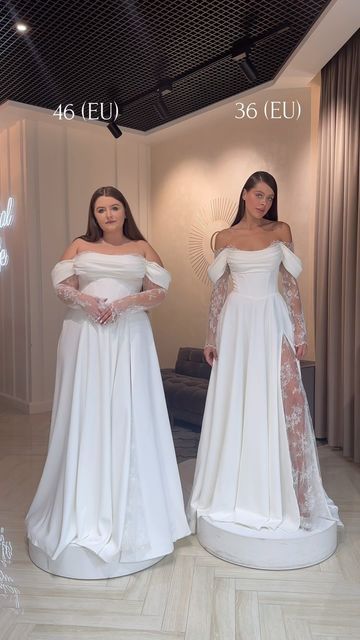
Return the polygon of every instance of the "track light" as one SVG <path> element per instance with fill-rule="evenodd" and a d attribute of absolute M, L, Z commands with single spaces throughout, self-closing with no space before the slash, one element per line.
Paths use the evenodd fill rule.
<path fill-rule="evenodd" d="M 231 55 L 232 59 L 239 62 L 242 70 L 245 75 L 249 81 L 254 82 L 258 80 L 257 72 L 249 57 L 249 41 L 245 38 L 244 38 L 234 43 L 231 51 Z"/>
<path fill-rule="evenodd" d="M 258 80 L 258 78 L 256 70 L 249 57 L 247 53 L 243 58 L 239 60 L 240 65 L 243 72 L 247 78 L 250 82 L 254 82 Z"/>
<path fill-rule="evenodd" d="M 158 91 L 162 98 L 163 96 L 169 95 L 172 91 L 172 82 L 168 79 L 164 79 L 159 83 L 159 87 Z"/>
<path fill-rule="evenodd" d="M 269 40 L 275 36 L 286 32 L 291 29 L 291 24 L 286 22 L 278 24 L 272 28 L 254 37 L 244 36 L 233 43 L 232 47 L 227 49 L 171 78 L 164 78 L 148 89 L 137 94 L 126 100 L 122 99 L 121 114 L 123 109 L 141 102 L 145 99 L 156 99 L 153 103 L 153 107 L 160 119 L 166 120 L 172 117 L 163 98 L 172 93 L 173 87 L 183 80 L 195 75 L 202 71 L 231 57 L 234 61 L 238 61 L 242 71 L 248 80 L 254 83 L 259 81 L 257 71 L 250 58 L 250 55 L 254 47 Z M 115 123 L 107 126 L 115 137 L 119 137 L 121 133 Z M 117 88 L 112 86 L 108 92 L 111 102 L 117 94 Z"/>
<path fill-rule="evenodd" d="M 163 120 L 169 117 L 169 111 L 161 95 L 159 95 L 157 102 L 154 103 L 154 108 L 158 116 Z"/>
<path fill-rule="evenodd" d="M 231 56 L 233 60 L 238 61 L 242 60 L 244 56 L 246 56 L 248 53 L 250 49 L 250 42 L 248 38 L 242 38 L 242 39 L 235 41 L 231 49 Z"/>
<path fill-rule="evenodd" d="M 115 122 L 109 122 L 111 123 L 107 124 L 107 127 L 113 136 L 113 137 L 118 138 L 122 135 L 122 132 Z"/>

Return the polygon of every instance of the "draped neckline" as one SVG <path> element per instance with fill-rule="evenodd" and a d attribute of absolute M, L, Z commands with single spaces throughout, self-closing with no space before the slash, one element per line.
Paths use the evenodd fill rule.
<path fill-rule="evenodd" d="M 243 253 L 256 253 L 265 251 L 275 246 L 283 244 L 284 245 L 289 248 L 287 243 L 284 242 L 280 240 L 274 240 L 267 246 L 261 249 L 242 249 L 233 245 L 227 245 L 216 250 L 215 252 L 219 252 L 219 253 L 225 249 L 229 249 L 239 251 Z"/>
<path fill-rule="evenodd" d="M 88 254 L 99 255 L 109 257 L 130 257 L 128 256 L 141 258 L 142 260 L 146 260 L 145 256 L 139 253 L 118 253 L 120 254 L 112 253 L 106 253 L 88 250 L 84 251 L 82 251 L 76 254 L 73 259 L 74 260 L 78 257 L 84 254 Z"/>

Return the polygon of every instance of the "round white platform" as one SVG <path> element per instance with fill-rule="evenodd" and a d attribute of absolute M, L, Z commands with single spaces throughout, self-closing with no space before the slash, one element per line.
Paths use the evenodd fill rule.
<path fill-rule="evenodd" d="M 85 548 L 74 545 L 69 545 L 60 555 L 56 560 L 52 560 L 41 550 L 28 541 L 30 557 L 33 563 L 41 569 L 52 574 L 67 578 L 82 579 L 86 580 L 111 578 L 125 576 L 145 569 L 159 562 L 164 556 L 138 562 L 127 563 L 123 562 L 118 562 L 106 563 L 93 553 Z"/>
<path fill-rule="evenodd" d="M 301 568 L 319 563 L 327 559 L 335 552 L 337 545 L 337 526 L 335 522 L 323 519 L 319 519 L 312 531 L 299 530 L 291 534 L 279 530 L 271 531 L 263 529 L 258 531 L 236 524 L 214 521 L 207 517 L 199 517 L 197 523 L 197 534 L 200 544 L 212 554 L 226 561 L 251 568 L 281 570 Z M 185 503 L 187 503 L 191 491 L 196 459 L 190 459 L 180 463 L 179 468 Z"/>
<path fill-rule="evenodd" d="M 287 533 L 278 529 L 274 531 L 264 530 L 257 531 L 237 524 L 214 521 L 207 517 L 199 517 L 197 521 L 197 533 L 200 544 L 213 555 L 232 563 L 252 568 L 278 570 L 296 569 L 314 565 L 326 560 L 335 552 L 337 545 L 337 522 L 322 519 L 317 520 L 316 527 L 309 531 L 300 529 L 292 533 Z"/>

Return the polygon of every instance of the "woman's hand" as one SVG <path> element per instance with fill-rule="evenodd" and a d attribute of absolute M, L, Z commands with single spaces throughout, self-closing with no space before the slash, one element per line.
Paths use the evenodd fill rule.
<path fill-rule="evenodd" d="M 90 319 L 97 323 L 104 312 L 104 310 L 107 306 L 107 298 L 100 298 L 85 294 L 80 294 L 81 297 L 79 301 L 80 306 L 82 307 Z"/>
<path fill-rule="evenodd" d="M 214 346 L 210 345 L 206 345 L 203 352 L 207 363 L 212 367 L 215 359 L 216 361 L 218 357 L 217 353 L 217 349 Z"/>
<path fill-rule="evenodd" d="M 145 312 L 159 305 L 163 300 L 166 294 L 166 289 L 153 283 L 146 277 L 144 279 L 144 288 L 141 292 L 123 297 L 108 304 L 99 318 L 99 323 L 103 325 L 115 322 L 125 313 L 132 313 Z"/>
<path fill-rule="evenodd" d="M 115 322 L 127 309 L 128 305 L 128 296 L 121 299 L 116 300 L 107 305 L 105 309 L 103 308 L 98 321 L 102 325 L 104 325 Z"/>
<path fill-rule="evenodd" d="M 297 346 L 295 346 L 295 349 L 296 355 L 299 360 L 305 357 L 305 356 L 307 349 L 307 345 L 308 344 L 304 343 Z"/>

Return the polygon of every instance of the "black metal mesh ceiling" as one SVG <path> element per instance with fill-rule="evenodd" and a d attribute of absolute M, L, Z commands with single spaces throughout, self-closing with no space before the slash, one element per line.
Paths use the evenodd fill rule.
<path fill-rule="evenodd" d="M 172 93 L 163 98 L 169 113 L 164 119 L 153 109 L 157 98 L 156 91 L 125 107 L 118 121 L 119 125 L 145 131 L 268 81 L 272 79 L 328 4 L 330 0 L 204 0 L 187 2 L 179 0 L 128 1 L 104 0 L 14 0 L 0 3 L 0 102 L 9 99 L 54 110 L 71 102 L 76 115 L 81 115 L 81 105 L 88 101 L 108 103 L 110 99 L 125 103 L 142 93 L 150 92 L 164 78 L 174 79 L 196 66 L 230 49 L 235 41 L 245 36 L 253 38 L 285 21 L 291 25 L 289 30 L 257 44 L 251 51 L 251 59 L 257 71 L 258 80 L 252 84 L 243 74 L 238 63 L 229 56 L 194 74 L 174 83 Z M 16 20 L 24 21 L 31 28 L 27 34 L 21 35 L 13 28 Z"/>

